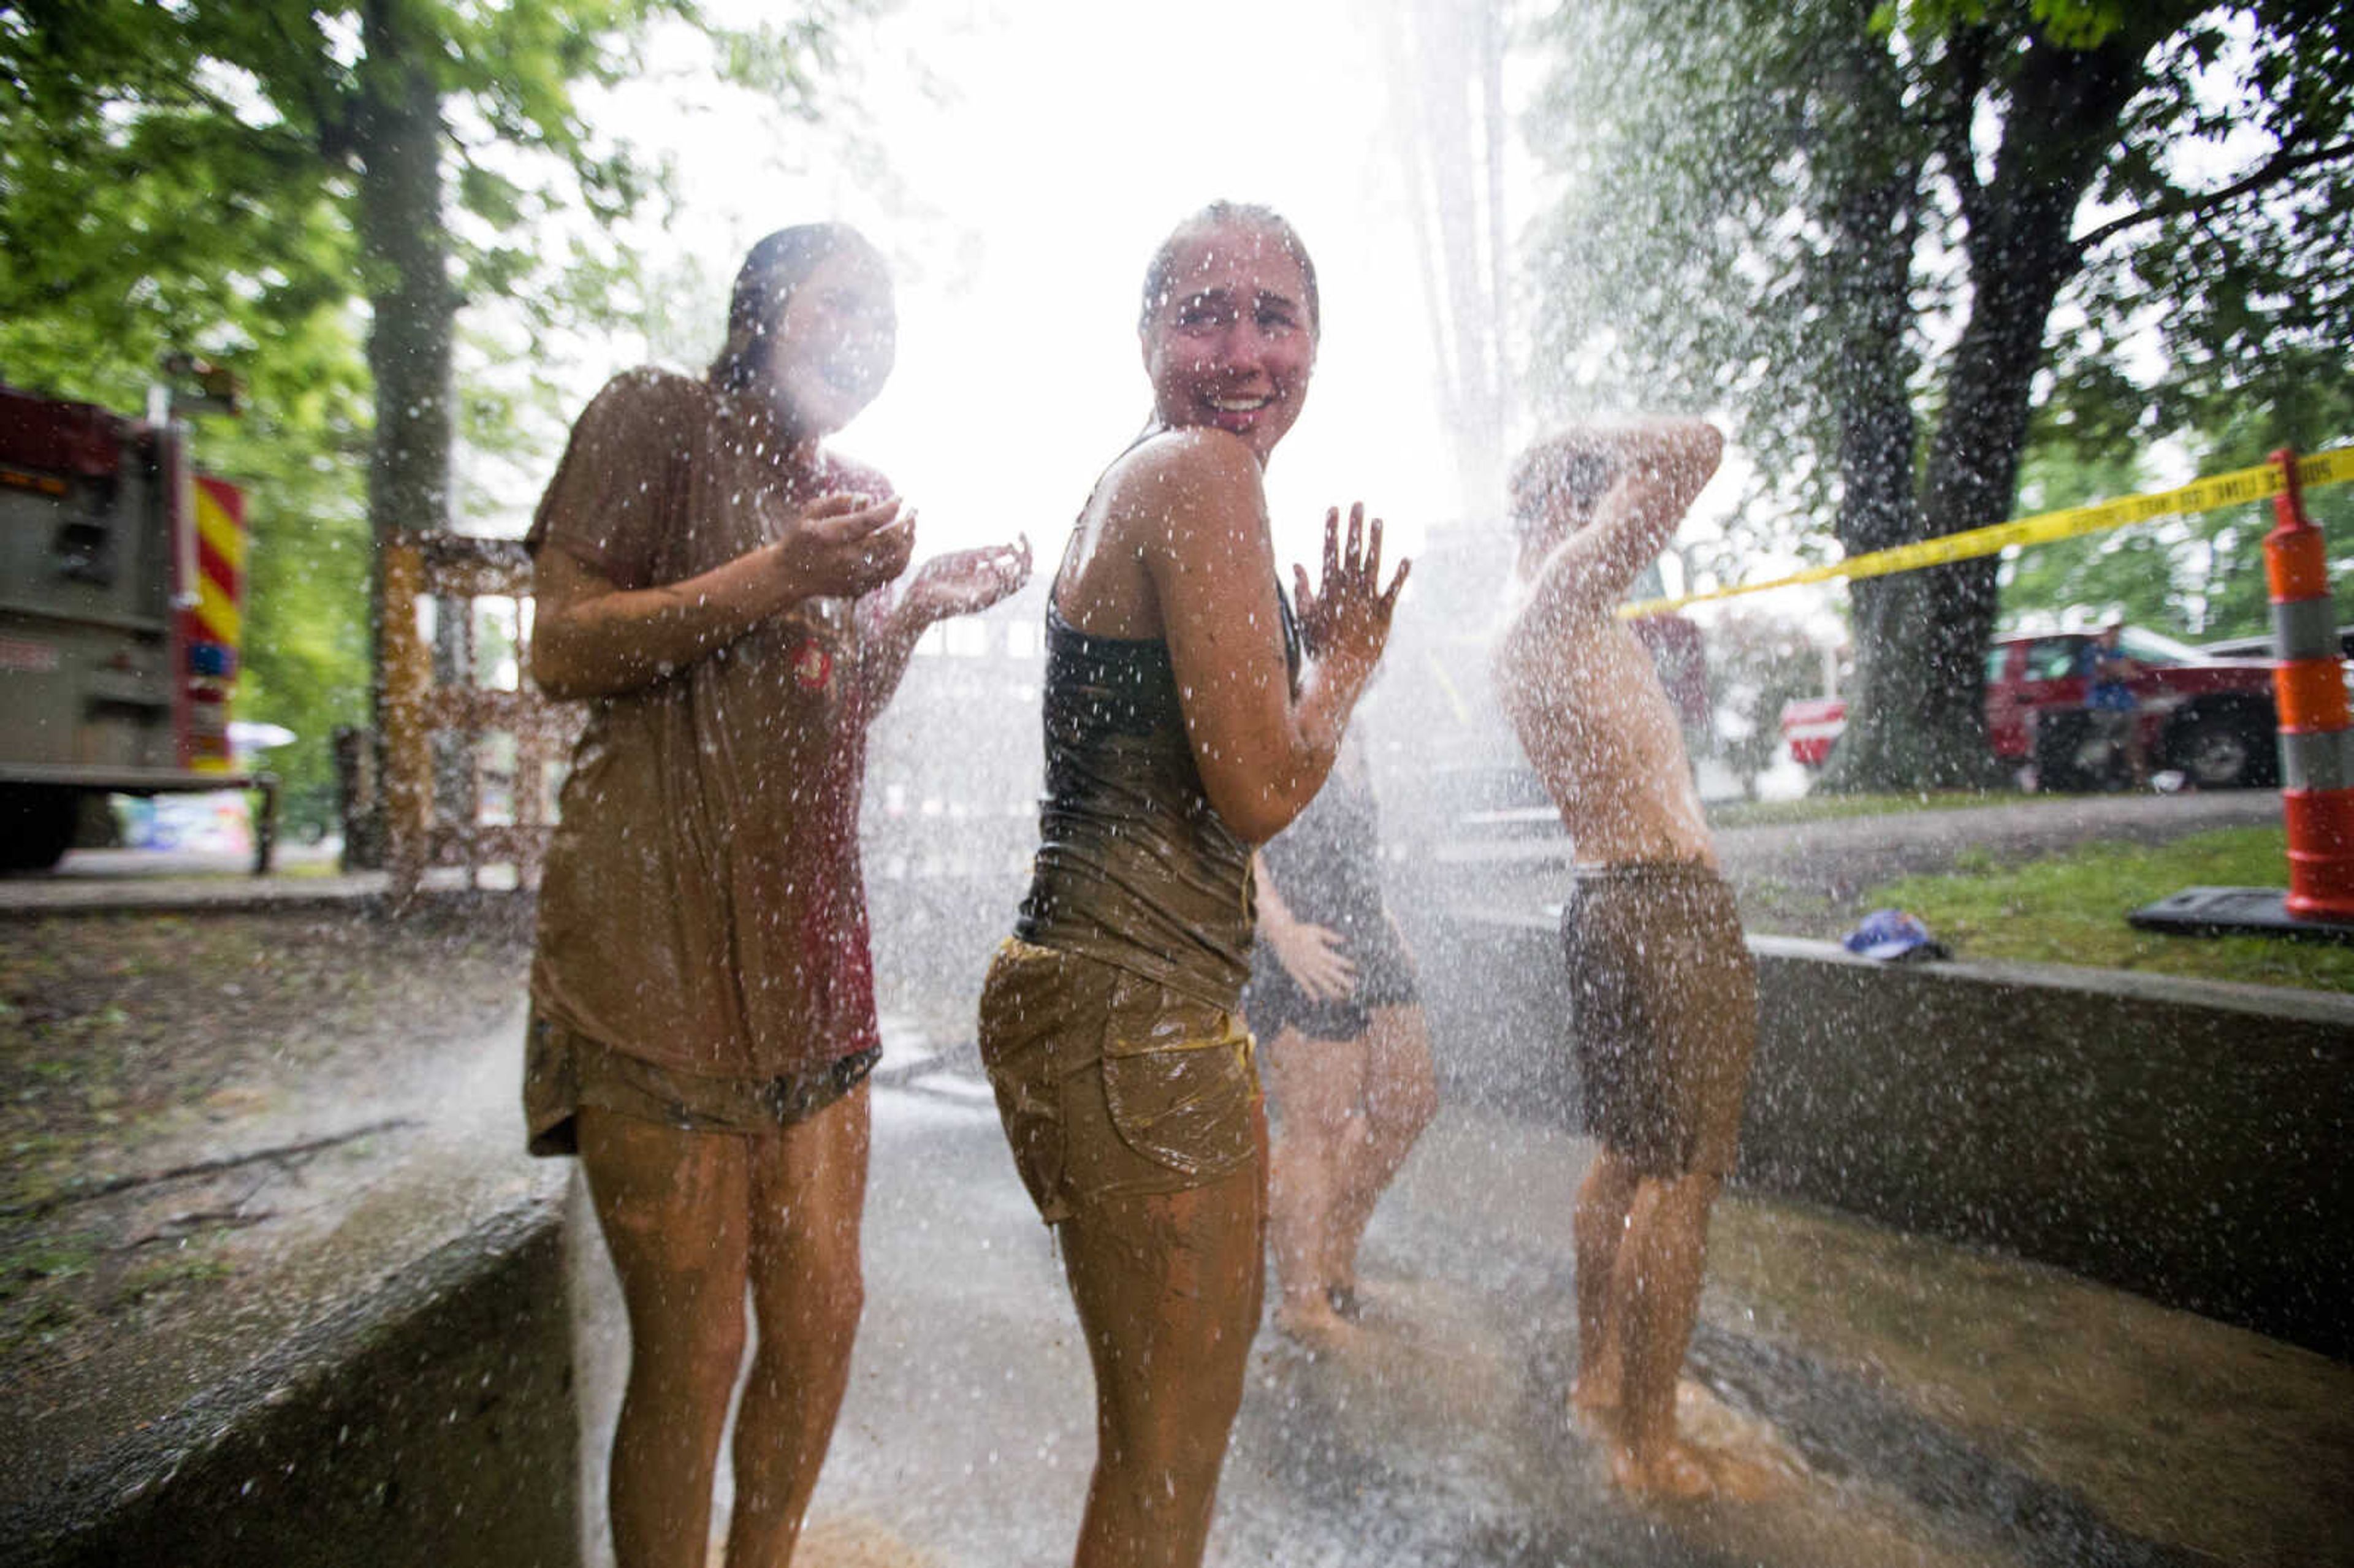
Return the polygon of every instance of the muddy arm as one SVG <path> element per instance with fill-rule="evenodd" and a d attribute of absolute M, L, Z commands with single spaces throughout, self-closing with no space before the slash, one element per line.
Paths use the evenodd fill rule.
<path fill-rule="evenodd" d="M 1713 427 L 1699 419 L 1664 418 L 1623 428 L 1575 430 L 1553 439 L 1565 451 L 1573 449 L 1599 455 L 1609 464 L 1613 478 L 1583 526 L 1573 527 L 1549 553 L 1537 571 L 1528 613 L 1539 616 L 1574 615 L 1606 610 L 1616 605 L 1642 569 L 1657 557 L 1722 460 L 1723 438 Z"/>

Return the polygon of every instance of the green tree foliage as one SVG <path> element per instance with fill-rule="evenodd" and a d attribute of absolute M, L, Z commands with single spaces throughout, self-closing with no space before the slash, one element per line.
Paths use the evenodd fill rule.
<path fill-rule="evenodd" d="M 2004 620 L 2015 624 L 2077 619 L 2089 625 L 2115 617 L 2194 642 L 2262 635 L 2269 630 L 2271 615 L 2263 561 L 2263 539 L 2277 521 L 2269 503 L 2144 524 L 2114 532 L 2044 546 L 2006 563 L 2000 583 Z M 2147 458 L 2135 430 L 2089 445 L 2040 415 L 2022 471 L 2020 510 L 2038 511 L 2071 506 L 2159 487 L 2168 482 Z M 2278 408 L 2255 400 L 2212 429 L 2192 432 L 2189 443 L 2204 472 L 2256 466 L 2285 443 Z M 2307 509 L 2330 537 L 2332 575 L 2342 601 L 2354 583 L 2354 487 L 2338 486 L 2310 493 Z M 2354 434 L 2354 419 L 2340 415 L 2333 429 Z"/>
<path fill-rule="evenodd" d="M 1539 359 L 1553 404 L 1664 401 L 1731 412 L 1771 502 L 1750 516 L 1829 517 L 1808 541 L 1851 554 L 1989 524 L 2010 514 L 2038 405 L 2084 421 L 2082 453 L 2108 461 L 2164 433 L 2217 429 L 2238 410 L 2286 408 L 2347 334 L 2354 297 L 2354 27 L 2338 5 L 2298 0 L 2217 7 L 2183 0 L 1735 0 L 1703 7 L 1660 0 L 1602 0 L 1560 9 L 1546 35 L 1558 64 L 1534 122 L 1563 193 L 1541 234 Z M 1837 774 L 1851 786 L 1915 787 L 1983 780 L 1982 654 L 1997 609 L 1995 563 L 1982 561 L 1853 585 L 1858 676 Z"/>
<path fill-rule="evenodd" d="M 370 540 L 393 527 L 449 524 L 451 454 L 457 432 L 491 445 L 515 439 L 500 397 L 461 397 L 451 372 L 461 306 L 494 301 L 535 332 L 633 311 L 634 262 L 611 242 L 611 227 L 662 187 L 663 173 L 595 129 L 582 93 L 631 72 L 636 45 L 657 16 L 683 17 L 715 43 L 714 72 L 799 109 L 836 11 L 829 3 L 800 8 L 793 21 L 744 32 L 705 26 L 692 0 L 371 0 L 330 6 L 271 0 L 0 0 L 0 373 L 16 383 L 120 408 L 137 408 L 164 351 L 189 348 L 239 367 L 254 393 L 243 423 L 209 422 L 199 437 L 199 462 L 250 487 L 254 539 L 243 712 L 297 730 L 295 805 L 309 818 L 327 797 L 327 731 L 368 717 Z"/>

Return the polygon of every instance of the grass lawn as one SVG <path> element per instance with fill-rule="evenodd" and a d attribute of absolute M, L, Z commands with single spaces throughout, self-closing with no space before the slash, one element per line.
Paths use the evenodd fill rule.
<path fill-rule="evenodd" d="M 2045 961 L 2313 989 L 2354 991 L 2354 945 L 2263 937 L 2195 938 L 2139 931 L 2125 922 L 2127 911 L 2192 885 L 2287 886 L 2285 833 L 2279 826 L 2217 830 L 2154 847 L 2118 842 L 2097 842 L 2034 861 L 1999 863 L 1989 853 L 1964 859 L 1950 874 L 1907 877 L 1872 888 L 1859 900 L 1865 908 L 1896 906 L 1914 912 L 1960 958 Z"/>

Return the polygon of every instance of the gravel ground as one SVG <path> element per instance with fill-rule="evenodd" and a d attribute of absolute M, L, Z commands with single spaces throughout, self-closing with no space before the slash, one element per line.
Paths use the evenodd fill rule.
<path fill-rule="evenodd" d="M 214 1307 L 263 1255 L 323 1226 L 403 1154 L 408 1133 L 422 1125 L 433 1086 L 422 1068 L 479 1044 L 517 1016 L 529 957 L 529 909 L 511 895 L 440 898 L 397 920 L 374 903 L 288 908 L 17 916 L 0 929 L 0 1402 L 12 1403 L 133 1336 L 153 1336 L 192 1309 Z"/>

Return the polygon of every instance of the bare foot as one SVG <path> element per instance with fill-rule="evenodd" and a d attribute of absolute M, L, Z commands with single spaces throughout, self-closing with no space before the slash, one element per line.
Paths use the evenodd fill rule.
<path fill-rule="evenodd" d="M 1335 1312 L 1320 1292 L 1287 1298 L 1274 1314 L 1277 1330 L 1310 1350 L 1317 1352 L 1344 1351 L 1359 1338 L 1361 1331 Z"/>
<path fill-rule="evenodd" d="M 1611 1456 L 1612 1480 L 1623 1489 L 1647 1497 L 1669 1500 L 1696 1500 L 1714 1497 L 1718 1490 L 1716 1478 L 1698 1451 L 1673 1438 L 1648 1456 L 1640 1455 L 1630 1446 L 1618 1446 Z"/>
<path fill-rule="evenodd" d="M 1794 1478 L 1787 1472 L 1759 1461 L 1714 1451 L 1706 1451 L 1705 1463 L 1712 1479 L 1715 1495 L 1734 1502 L 1760 1502 L 1790 1491 Z"/>

